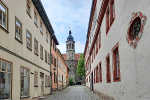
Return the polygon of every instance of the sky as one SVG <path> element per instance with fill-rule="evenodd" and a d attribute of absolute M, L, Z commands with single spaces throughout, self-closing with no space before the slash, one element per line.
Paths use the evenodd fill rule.
<path fill-rule="evenodd" d="M 69 25 L 71 28 L 72 36 L 74 37 L 75 45 L 75 52 L 78 53 L 83 53 L 84 51 L 86 40 L 87 31 L 88 27 L 89 20 L 91 7 L 92 1 L 93 0 L 41 0 L 44 7 L 51 23 L 55 33 L 57 39 L 59 43 L 58 48 L 61 52 L 62 54 L 66 53 L 66 44 L 67 38 L 69 35 Z"/>

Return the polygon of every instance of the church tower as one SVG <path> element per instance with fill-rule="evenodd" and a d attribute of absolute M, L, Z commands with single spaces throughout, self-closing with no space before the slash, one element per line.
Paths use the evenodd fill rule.
<path fill-rule="evenodd" d="M 70 71 L 69 72 L 69 78 L 73 78 L 72 79 L 75 84 L 76 80 L 76 71 L 77 67 L 76 69 L 75 58 L 75 42 L 71 32 L 71 30 L 69 30 L 69 36 L 67 37 L 66 46 L 66 53 L 67 59 L 66 57 L 66 62 L 68 66 Z"/>

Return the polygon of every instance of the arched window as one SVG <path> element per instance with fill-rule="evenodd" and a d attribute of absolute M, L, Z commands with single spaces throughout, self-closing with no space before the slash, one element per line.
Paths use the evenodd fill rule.
<path fill-rule="evenodd" d="M 74 49 L 74 44 L 72 44 L 72 49 Z"/>
<path fill-rule="evenodd" d="M 71 49 L 71 43 L 69 43 L 69 49 Z"/>

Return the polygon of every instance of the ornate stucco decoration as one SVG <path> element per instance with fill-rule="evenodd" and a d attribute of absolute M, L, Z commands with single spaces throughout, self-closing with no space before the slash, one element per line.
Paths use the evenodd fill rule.
<path fill-rule="evenodd" d="M 137 43 L 141 37 L 143 32 L 144 26 L 146 22 L 146 16 L 140 12 L 135 13 L 135 11 L 132 15 L 132 17 L 129 24 L 127 32 L 126 39 L 128 43 L 131 47 L 136 48 L 137 44 Z"/>

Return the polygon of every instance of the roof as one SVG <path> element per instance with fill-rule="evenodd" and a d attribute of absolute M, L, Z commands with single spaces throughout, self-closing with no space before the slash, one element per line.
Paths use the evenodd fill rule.
<path fill-rule="evenodd" d="M 83 53 L 76 53 L 75 56 L 75 60 L 76 60 L 80 59 L 80 55 Z M 66 61 L 66 54 L 62 54 L 62 55 Z"/>
<path fill-rule="evenodd" d="M 41 2 L 41 0 L 32 0 L 33 3 L 37 10 L 39 14 L 47 29 L 50 34 L 51 36 L 52 34 L 52 37 L 56 45 L 59 45 L 59 43 L 54 33 L 54 31 L 49 19 L 43 6 Z"/>
<path fill-rule="evenodd" d="M 67 41 L 74 41 L 74 39 L 71 33 L 71 29 L 69 32 L 69 36 L 67 37 Z"/>

